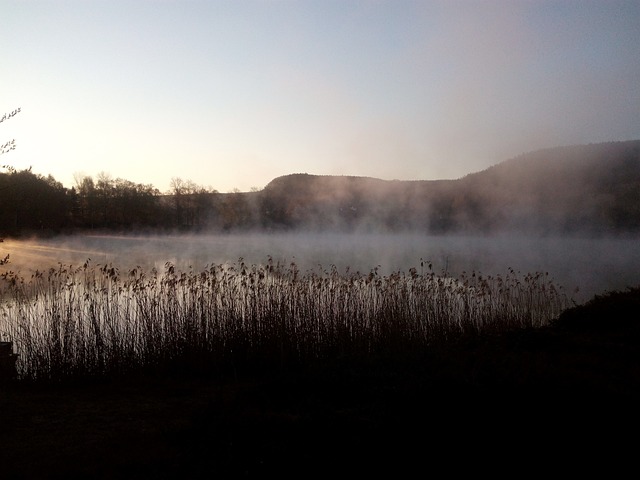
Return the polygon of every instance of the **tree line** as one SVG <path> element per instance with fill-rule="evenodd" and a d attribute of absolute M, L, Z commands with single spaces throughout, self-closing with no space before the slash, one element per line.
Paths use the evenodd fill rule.
<path fill-rule="evenodd" d="M 76 177 L 73 188 L 66 188 L 52 177 L 35 174 L 30 169 L 18 171 L 8 166 L 0 172 L 0 236 L 71 232 L 79 230 L 144 231 L 315 230 L 362 231 L 420 231 L 434 234 L 463 233 L 486 234 L 515 231 L 529 234 L 640 233 L 640 140 L 542 150 L 511 159 L 484 170 L 456 180 L 420 181 L 389 181 L 365 177 L 294 174 L 276 178 L 260 191 L 222 193 L 179 178 L 172 178 L 170 192 L 162 193 L 152 185 L 136 183 L 106 174 Z"/>
<path fill-rule="evenodd" d="M 17 170 L 6 166 L 0 173 L 0 236 L 13 236 L 70 232 L 78 230 L 111 230 L 115 231 L 152 230 L 198 230 L 208 228 L 230 229 L 250 226 L 254 217 L 250 203 L 251 193 L 236 192 L 224 194 L 178 178 L 172 179 L 170 193 L 162 193 L 151 184 L 142 184 L 100 173 L 96 177 L 82 176 L 75 179 L 75 185 L 67 189 L 51 175 L 45 176 L 34 173 L 31 169 Z"/>

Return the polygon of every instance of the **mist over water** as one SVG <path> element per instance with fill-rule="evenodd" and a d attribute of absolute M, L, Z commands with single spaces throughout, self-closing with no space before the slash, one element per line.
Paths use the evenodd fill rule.
<path fill-rule="evenodd" d="M 21 273 L 26 278 L 34 271 L 65 265 L 80 266 L 90 259 L 92 265 L 112 264 L 123 271 L 136 267 L 163 270 L 168 261 L 181 270 L 202 270 L 208 265 L 239 262 L 240 257 L 248 264 L 263 264 L 270 258 L 287 266 L 293 263 L 301 271 L 337 268 L 340 273 L 355 272 L 367 273 L 376 268 L 382 276 L 397 271 L 407 272 L 412 267 L 427 272 L 430 262 L 435 273 L 458 276 L 464 272 L 488 275 L 506 275 L 510 268 L 521 273 L 547 272 L 556 285 L 561 286 L 569 297 L 578 303 L 589 300 L 594 295 L 640 285 L 640 242 L 633 238 L 588 238 L 501 236 L 492 237 L 438 236 L 419 234 L 376 234 L 300 233 L 278 234 L 261 233 L 257 234 L 223 234 L 140 236 L 90 235 L 61 236 L 42 240 L 5 240 L 0 246 L 0 255 L 10 254 L 10 264 L 0 267 L 0 273 L 9 270 Z"/>

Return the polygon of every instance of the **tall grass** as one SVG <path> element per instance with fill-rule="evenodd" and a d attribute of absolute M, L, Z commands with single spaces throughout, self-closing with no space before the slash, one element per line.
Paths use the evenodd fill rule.
<path fill-rule="evenodd" d="M 360 358 L 426 347 L 461 335 L 502 329 L 543 326 L 562 312 L 569 303 L 562 291 L 543 273 L 521 275 L 511 270 L 504 276 L 483 276 L 474 272 L 457 278 L 437 275 L 421 260 L 420 269 L 381 275 L 376 268 L 367 273 L 338 271 L 335 266 L 301 272 L 295 264 L 274 263 L 270 256 L 263 265 L 247 265 L 241 257 L 237 263 L 206 266 L 202 271 L 179 271 L 169 262 L 162 271 L 136 268 L 121 273 L 113 264 L 93 265 L 88 261 L 76 269 L 62 264 L 45 272 L 35 272 L 28 280 L 12 272 L 3 275 L 0 309 L 0 337 L 14 342 L 19 356 L 17 363 L 18 377 L 31 380 L 55 380 L 120 374 L 143 369 L 215 369 L 298 365 L 347 355 Z"/>

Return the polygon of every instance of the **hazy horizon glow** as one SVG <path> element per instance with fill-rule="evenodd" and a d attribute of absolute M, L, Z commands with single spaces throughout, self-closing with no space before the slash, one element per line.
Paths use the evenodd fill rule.
<path fill-rule="evenodd" d="M 0 143 L 16 138 L 16 150 L 0 157 L 0 163 L 52 176 L 70 188 L 77 174 L 97 176 L 100 172 L 167 191 L 174 177 L 223 192 L 264 187 L 272 178 L 291 173 L 368 176 L 385 179 L 420 180 L 458 178 L 525 152 L 554 146 L 640 139 L 640 2 L 634 1 L 270 1 L 97 1 L 0 1 L 2 60 L 0 67 L 0 116 L 20 107 L 21 113 L 0 125 Z"/>

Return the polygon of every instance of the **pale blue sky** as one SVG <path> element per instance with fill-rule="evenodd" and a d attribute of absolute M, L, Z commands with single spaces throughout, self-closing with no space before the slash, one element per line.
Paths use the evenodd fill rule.
<path fill-rule="evenodd" d="M 21 113 L 0 125 L 0 144 L 15 137 L 17 149 L 0 157 L 0 162 L 52 176 L 70 188 L 76 175 L 106 174 L 167 190 L 176 176 L 222 192 L 261 188 L 277 176 L 292 173 L 371 176 L 386 179 L 423 179 L 458 178 L 530 150 L 554 146 L 640 138 L 640 1 L 402 1 L 276 1 L 188 1 L 154 0 L 0 1 L 0 116 L 20 107 Z"/>

